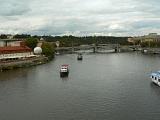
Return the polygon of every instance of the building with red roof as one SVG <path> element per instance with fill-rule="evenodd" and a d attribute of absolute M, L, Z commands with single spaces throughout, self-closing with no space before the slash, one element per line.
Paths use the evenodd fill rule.
<path fill-rule="evenodd" d="M 12 40 L 8 40 L 4 39 L 6 40 L 1 39 L 0 42 L 1 46 L 0 44 L 0 61 L 12 60 L 23 59 L 28 58 L 34 56 L 32 49 L 31 49 L 25 45 L 24 41 Z"/>

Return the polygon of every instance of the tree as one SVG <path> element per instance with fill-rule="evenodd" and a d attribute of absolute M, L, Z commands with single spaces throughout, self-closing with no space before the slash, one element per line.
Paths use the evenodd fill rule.
<path fill-rule="evenodd" d="M 148 47 L 148 43 L 145 41 L 146 42 L 141 42 L 141 45 L 140 43 L 141 47 Z"/>
<path fill-rule="evenodd" d="M 27 43 L 25 44 L 33 50 L 37 45 L 38 41 L 36 38 L 35 38 L 29 37 L 31 38 L 26 39 L 25 43 Z"/>
<path fill-rule="evenodd" d="M 7 35 L 3 34 L 1 34 L 0 37 L 0 39 L 7 39 Z"/>
<path fill-rule="evenodd" d="M 16 39 L 19 38 L 17 39 L 29 38 L 31 37 L 31 35 L 25 34 L 18 34 L 14 35 L 14 38 Z"/>
<path fill-rule="evenodd" d="M 42 49 L 42 54 L 43 54 L 49 58 L 49 59 L 53 59 L 54 57 L 55 50 L 53 45 L 47 42 L 43 42 L 42 47 L 41 45 Z"/>

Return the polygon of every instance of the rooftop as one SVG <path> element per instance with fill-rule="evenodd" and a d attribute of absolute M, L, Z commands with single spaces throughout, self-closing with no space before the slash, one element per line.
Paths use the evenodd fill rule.
<path fill-rule="evenodd" d="M 0 39 L 0 41 L 21 41 L 21 39 Z"/>
<path fill-rule="evenodd" d="M 3 53 L 7 54 L 12 53 L 27 52 L 31 52 L 32 51 L 29 47 L 23 46 L 25 47 L 19 46 L 15 46 L 9 47 L 10 46 L 6 47 L 0 47 L 0 54 L 5 54 Z"/>

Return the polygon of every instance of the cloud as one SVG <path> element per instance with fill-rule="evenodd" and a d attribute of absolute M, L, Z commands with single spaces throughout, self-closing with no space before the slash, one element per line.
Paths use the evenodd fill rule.
<path fill-rule="evenodd" d="M 159 23 L 160 17 L 160 8 L 159 6 L 160 4 L 158 0 L 125 0 L 122 1 L 118 0 L 84 0 L 86 1 L 78 0 L 32 0 L 34 1 L 28 0 L 0 0 L 1 4 L 0 11 L 0 33 L 26 33 L 42 35 L 44 34 L 57 35 L 69 34 L 78 35 L 109 35 L 124 36 L 142 34 L 148 34 L 148 32 L 160 32 L 160 27 Z"/>
<path fill-rule="evenodd" d="M 29 10 L 30 12 L 30 9 L 28 5 L 28 2 L 24 1 L 16 0 L 18 1 L 12 0 L 8 0 L 4 1 L 0 0 L 1 4 L 0 11 L 0 16 L 13 16 L 22 15 L 28 12 Z"/>

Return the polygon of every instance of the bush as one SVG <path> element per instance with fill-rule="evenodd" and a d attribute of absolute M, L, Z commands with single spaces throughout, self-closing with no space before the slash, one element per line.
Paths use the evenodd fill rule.
<path fill-rule="evenodd" d="M 27 46 L 33 50 L 37 45 L 38 41 L 36 38 L 31 38 L 33 37 L 26 39 L 26 41 L 25 42 Z"/>
<path fill-rule="evenodd" d="M 46 56 L 50 59 L 53 59 L 54 57 L 55 50 L 53 45 L 47 42 L 44 42 L 41 47 L 42 47 L 42 54 Z"/>

